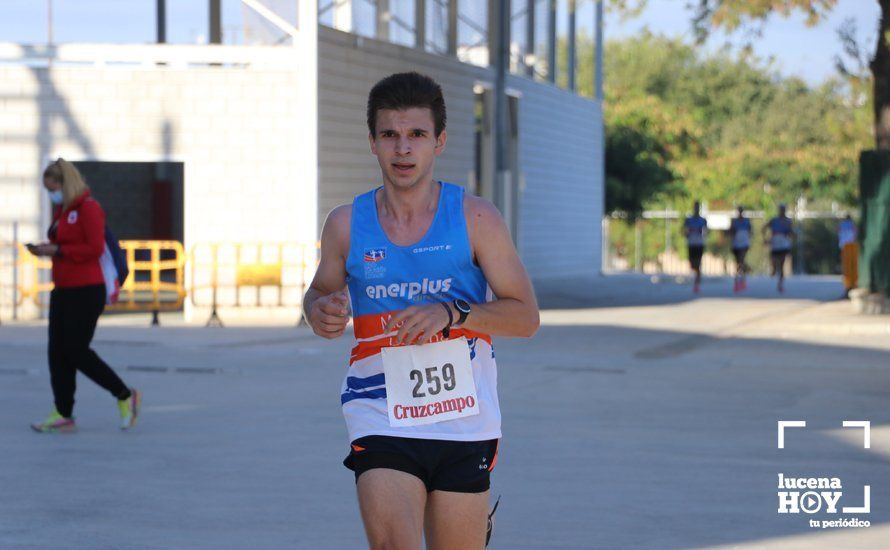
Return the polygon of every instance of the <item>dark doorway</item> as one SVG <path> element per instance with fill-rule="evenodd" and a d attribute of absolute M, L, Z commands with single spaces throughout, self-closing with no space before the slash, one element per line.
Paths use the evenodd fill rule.
<path fill-rule="evenodd" d="M 93 195 L 101 204 L 106 214 L 107 223 L 119 240 L 173 240 L 183 242 L 184 234 L 184 211 L 183 206 L 184 164 L 180 162 L 121 162 L 82 161 L 74 163 L 91 189 Z"/>

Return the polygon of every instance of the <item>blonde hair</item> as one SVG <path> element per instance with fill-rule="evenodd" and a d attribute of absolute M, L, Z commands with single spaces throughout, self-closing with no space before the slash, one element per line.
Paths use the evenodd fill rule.
<path fill-rule="evenodd" d="M 63 201 L 63 208 L 66 208 L 89 189 L 82 176 L 77 169 L 71 162 L 67 161 L 62 158 L 58 158 L 45 169 L 43 177 L 54 180 L 62 185 Z"/>

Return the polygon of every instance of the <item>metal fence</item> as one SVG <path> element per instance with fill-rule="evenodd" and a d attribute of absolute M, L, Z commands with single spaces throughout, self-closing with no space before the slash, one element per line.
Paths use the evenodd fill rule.
<path fill-rule="evenodd" d="M 153 312 L 153 325 L 158 323 L 157 312 L 181 310 L 187 297 L 194 306 L 212 308 L 210 322 L 221 324 L 216 307 L 236 308 L 249 307 L 284 307 L 299 308 L 317 262 L 319 243 L 226 243 L 198 244 L 187 253 L 180 242 L 173 241 L 121 241 L 120 245 L 127 257 L 130 275 L 121 288 L 118 302 L 107 307 L 107 311 Z M 50 259 L 33 256 L 22 243 L 0 241 L 0 307 L 14 320 L 45 311 L 49 305 L 49 293 L 53 288 Z"/>

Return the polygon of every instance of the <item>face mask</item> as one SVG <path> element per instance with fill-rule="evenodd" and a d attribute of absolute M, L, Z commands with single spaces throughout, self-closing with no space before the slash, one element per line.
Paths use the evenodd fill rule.
<path fill-rule="evenodd" d="M 52 203 L 57 205 L 62 203 L 64 198 L 61 190 L 54 191 L 50 191 L 49 196 Z"/>

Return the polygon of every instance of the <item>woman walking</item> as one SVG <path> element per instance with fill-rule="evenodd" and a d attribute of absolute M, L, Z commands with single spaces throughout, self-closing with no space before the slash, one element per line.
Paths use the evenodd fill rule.
<path fill-rule="evenodd" d="M 105 214 L 98 202 L 90 196 L 90 192 L 76 168 L 70 163 L 60 158 L 44 170 L 43 183 L 54 205 L 53 221 L 48 232 L 49 242 L 27 246 L 33 254 L 52 258 L 52 275 L 54 286 L 50 296 L 48 355 L 55 410 L 43 421 L 31 425 L 34 430 L 40 432 L 70 432 L 76 429 L 73 411 L 77 370 L 117 398 L 122 430 L 134 426 L 138 416 L 141 396 L 137 390 L 127 387 L 121 379 L 90 347 L 98 319 L 106 304 L 107 294 L 100 259 L 105 250 Z"/>

